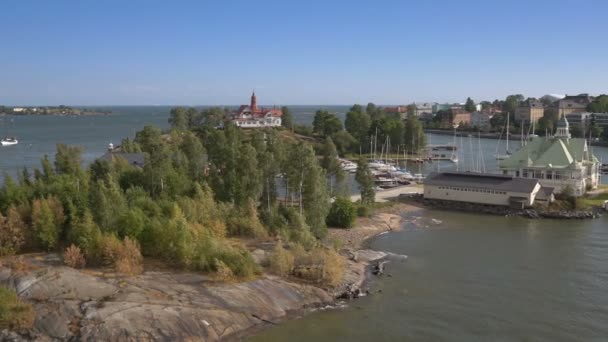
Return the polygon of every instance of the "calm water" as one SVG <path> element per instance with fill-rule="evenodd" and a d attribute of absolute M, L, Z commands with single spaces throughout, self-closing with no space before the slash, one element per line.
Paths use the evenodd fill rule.
<path fill-rule="evenodd" d="M 352 302 L 348 308 L 318 312 L 297 320 L 289 321 L 265 331 L 250 340 L 255 341 L 501 341 L 582 341 L 608 340 L 608 217 L 591 221 L 567 221 L 533 220 L 445 212 L 427 211 L 407 225 L 405 230 L 377 237 L 371 248 L 409 255 L 408 261 L 388 263 L 387 268 L 392 277 L 376 279 L 372 288 L 383 292 Z M 430 218 L 440 219 L 443 223 L 435 225 Z"/>

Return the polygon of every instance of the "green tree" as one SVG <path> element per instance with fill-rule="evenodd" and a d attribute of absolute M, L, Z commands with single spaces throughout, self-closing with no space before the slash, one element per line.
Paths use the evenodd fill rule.
<path fill-rule="evenodd" d="M 413 152 L 418 152 L 426 147 L 426 138 L 423 127 L 419 120 L 415 117 L 410 117 L 405 121 L 404 134 L 404 139 L 403 139 L 406 149 Z"/>
<path fill-rule="evenodd" d="M 55 168 L 58 173 L 62 174 L 77 175 L 81 170 L 81 165 L 82 161 L 81 159 L 82 147 L 70 146 L 63 144 L 56 144 L 57 151 L 55 157 Z"/>
<path fill-rule="evenodd" d="M 343 190 L 343 184 L 345 176 L 340 164 L 337 150 L 331 138 L 332 137 L 327 137 L 323 145 L 322 150 L 322 156 L 321 165 L 325 170 L 328 177 L 330 187 L 329 192 L 333 195 L 335 190 L 339 192 Z M 337 185 L 334 190 L 334 180 Z"/>
<path fill-rule="evenodd" d="M 466 110 L 464 111 L 472 112 L 476 111 L 476 105 L 474 101 L 469 97 L 468 97 L 465 103 L 464 109 Z"/>
<path fill-rule="evenodd" d="M 283 106 L 282 108 L 281 106 L 282 115 L 281 119 L 282 119 L 281 123 L 283 127 L 293 130 L 294 122 L 293 116 L 291 112 L 287 106 Z"/>
<path fill-rule="evenodd" d="M 347 228 L 351 228 L 355 220 L 356 216 L 356 211 L 354 206 L 350 199 L 342 197 L 338 197 L 332 204 L 327 217 L 327 224 L 332 227 Z"/>
<path fill-rule="evenodd" d="M 375 201 L 374 179 L 372 174 L 368 166 L 367 160 L 361 155 L 357 163 L 357 170 L 355 175 L 355 179 L 358 184 L 360 189 L 361 199 L 361 203 L 367 206 L 372 205 Z"/>
<path fill-rule="evenodd" d="M 507 96 L 502 107 L 503 112 L 506 112 L 510 114 L 512 120 L 515 112 L 520 103 L 520 102 L 524 101 L 524 96 L 521 94 L 514 94 L 516 95 L 511 95 Z"/>
<path fill-rule="evenodd" d="M 359 147 L 363 147 L 367 151 L 369 143 L 369 132 L 371 124 L 371 119 L 369 115 L 363 111 L 361 105 L 355 105 L 347 112 L 345 122 L 344 124 L 347 132 L 359 143 Z"/>
<path fill-rule="evenodd" d="M 342 123 L 335 114 L 332 114 L 325 110 L 318 110 L 315 114 L 313 121 L 313 132 L 317 134 L 321 135 L 325 137 L 330 136 L 342 130 Z"/>
<path fill-rule="evenodd" d="M 608 111 L 608 95 L 600 95 L 596 97 L 595 97 L 591 103 L 587 106 L 587 111 L 594 113 L 607 113 Z"/>
<path fill-rule="evenodd" d="M 170 114 L 168 121 L 172 129 L 182 130 L 183 131 L 188 129 L 189 125 L 189 114 L 187 109 L 183 107 L 177 107 L 171 109 Z"/>
<path fill-rule="evenodd" d="M 415 103 L 411 103 L 413 104 L 408 105 L 406 110 L 408 118 L 409 117 L 416 116 L 417 107 Z"/>
<path fill-rule="evenodd" d="M 354 148 L 359 146 L 357 140 L 350 134 L 346 131 L 343 130 L 333 134 L 331 137 L 336 146 L 339 155 L 343 156 L 348 152 L 352 150 L 354 152 L 359 152 L 359 150 Z"/>
<path fill-rule="evenodd" d="M 60 234 L 59 228 L 56 222 L 56 218 L 53 213 L 48 201 L 45 199 L 40 199 L 33 202 L 32 211 L 32 224 L 35 235 L 40 246 L 46 250 L 54 249 L 57 245 Z"/>

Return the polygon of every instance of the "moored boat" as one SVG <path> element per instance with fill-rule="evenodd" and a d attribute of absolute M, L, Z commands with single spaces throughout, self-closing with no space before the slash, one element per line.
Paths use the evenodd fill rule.
<path fill-rule="evenodd" d="M 18 144 L 18 140 L 16 138 L 12 137 L 6 137 L 1 140 L 0 143 L 3 146 L 9 146 Z"/>

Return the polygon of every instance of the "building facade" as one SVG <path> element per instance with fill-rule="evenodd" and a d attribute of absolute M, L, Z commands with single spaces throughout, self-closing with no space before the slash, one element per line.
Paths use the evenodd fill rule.
<path fill-rule="evenodd" d="M 443 173 L 431 173 L 424 181 L 424 198 L 427 199 L 452 201 L 521 208 L 533 206 L 538 198 L 543 196 L 543 200 L 552 201 L 553 189 L 544 189 L 537 179 L 526 179 L 503 175 L 465 172 L 447 172 Z"/>
<path fill-rule="evenodd" d="M 415 115 L 419 117 L 424 115 L 425 114 L 432 114 L 433 112 L 433 103 L 414 103 L 415 107 L 416 105 L 416 110 Z"/>
<path fill-rule="evenodd" d="M 231 115 L 231 121 L 239 127 L 246 128 L 280 127 L 282 123 L 282 111 L 276 108 L 270 109 L 257 106 L 257 98 L 254 91 L 251 97 L 250 105 L 242 105 L 235 111 Z"/>
<path fill-rule="evenodd" d="M 544 113 L 544 107 L 541 101 L 537 100 L 528 100 L 523 102 L 516 108 L 515 115 L 515 120 L 519 122 L 524 122 L 529 123 L 538 122 L 539 119 L 543 117 Z"/>
<path fill-rule="evenodd" d="M 450 116 L 452 121 L 452 125 L 456 126 L 465 125 L 470 125 L 471 123 L 471 113 L 466 111 L 462 109 L 450 109 Z"/>
<path fill-rule="evenodd" d="M 568 120 L 563 115 L 557 125 L 557 131 L 554 136 L 542 137 L 535 137 L 508 158 L 499 163 L 499 167 L 504 175 L 529 179 L 538 179 L 541 185 L 555 188 L 555 192 L 561 192 L 568 188 L 572 189 L 574 196 L 581 196 L 589 189 L 595 189 L 600 183 L 600 162 L 592 153 L 586 140 L 581 138 L 571 138 Z"/>
<path fill-rule="evenodd" d="M 587 112 L 587 106 L 593 101 L 593 97 L 592 97 L 587 94 L 580 94 L 573 96 L 567 96 L 557 102 L 558 113 L 560 117 L 566 115 L 573 113 L 582 112 Z"/>
<path fill-rule="evenodd" d="M 480 111 L 476 111 L 476 112 L 471 113 L 471 123 L 470 121 L 471 126 L 474 126 L 480 128 L 485 128 L 490 126 L 490 121 L 494 115 L 489 113 Z"/>

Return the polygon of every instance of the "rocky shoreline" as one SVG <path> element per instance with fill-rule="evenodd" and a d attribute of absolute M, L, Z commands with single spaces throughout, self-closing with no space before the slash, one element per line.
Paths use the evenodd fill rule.
<path fill-rule="evenodd" d="M 421 196 L 411 198 L 411 200 L 425 207 L 443 210 L 458 211 L 496 215 L 511 217 L 516 216 L 534 219 L 546 218 L 555 219 L 594 219 L 602 216 L 602 211 L 599 207 L 588 210 L 549 210 L 540 208 L 528 209 L 512 209 L 508 207 L 470 203 L 430 199 L 425 199 Z"/>
<path fill-rule="evenodd" d="M 360 249 L 366 240 L 383 232 L 401 227 L 401 215 L 382 213 L 362 222 L 351 230 L 342 252 L 349 259 L 341 286 L 330 289 L 265 274 L 254 280 L 238 283 L 218 283 L 204 275 L 188 272 L 168 271 L 147 271 L 140 275 L 127 277 L 103 270 L 78 270 L 63 266 L 57 254 L 35 254 L 0 260 L 0 285 L 14 289 L 19 296 L 32 304 L 37 314 L 33 329 L 19 331 L 0 330 L 0 340 L 19 341 L 51 341 L 96 340 L 118 341 L 163 340 L 217 341 L 242 339 L 260 329 L 323 307 L 332 306 L 342 300 L 354 299 L 368 291 L 363 286 L 371 273 L 381 274 L 383 263 L 389 260 L 403 260 L 407 257 L 382 252 Z"/>

